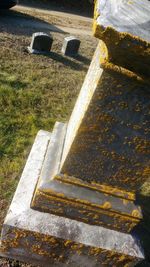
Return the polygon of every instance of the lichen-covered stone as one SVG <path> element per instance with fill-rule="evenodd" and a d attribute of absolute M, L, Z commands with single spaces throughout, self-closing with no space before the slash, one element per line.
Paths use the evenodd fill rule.
<path fill-rule="evenodd" d="M 135 263 L 144 258 L 144 254 L 136 235 L 121 233 L 101 227 L 93 226 L 83 223 L 43 212 L 36 211 L 30 208 L 30 205 L 33 194 L 41 169 L 46 150 L 51 136 L 49 132 L 40 131 L 36 139 L 23 173 L 3 226 L 1 241 L 0 252 L 1 256 L 13 258 L 42 266 L 63 267 L 69 266 L 74 267 L 87 267 L 112 266 L 112 264 L 119 267 L 127 265 L 128 266 L 134 266 Z"/>
<path fill-rule="evenodd" d="M 108 51 L 108 57 L 107 61 L 130 70 L 143 77 L 149 78 L 150 74 L 150 29 L 149 20 L 150 6 L 149 1 L 145 0 L 123 1 L 124 0 L 117 1 L 97 0 L 95 7 L 95 16 L 93 30 L 94 28 L 94 35 L 98 38 L 104 41 Z"/>

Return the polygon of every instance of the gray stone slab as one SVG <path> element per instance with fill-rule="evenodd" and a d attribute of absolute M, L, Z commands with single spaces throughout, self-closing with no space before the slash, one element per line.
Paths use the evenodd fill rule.
<path fill-rule="evenodd" d="M 34 190 L 40 174 L 48 145 L 50 140 L 50 133 L 44 131 L 40 131 L 37 136 L 24 170 L 17 189 L 7 215 L 4 224 L 2 233 L 0 253 L 1 256 L 13 258 L 31 262 L 43 266 L 71 266 L 82 267 L 86 266 L 93 267 L 103 266 L 102 262 L 109 259 L 108 254 L 112 255 L 111 262 L 113 259 L 113 255 L 128 255 L 132 263 L 132 264 L 144 258 L 144 254 L 136 237 L 129 234 L 121 233 L 101 227 L 89 225 L 84 223 L 53 215 L 36 211 L 31 209 L 30 206 Z M 78 249 L 82 247 L 81 251 L 76 250 Z M 107 266 L 111 266 L 109 262 Z"/>
<path fill-rule="evenodd" d="M 150 1 L 146 0 L 135 0 L 131 1 L 125 0 L 99 0 L 98 3 L 97 7 L 97 11 L 100 15 L 97 19 L 97 23 L 105 28 L 109 26 L 113 27 L 114 28 L 119 32 L 126 32 L 145 40 L 145 41 L 150 42 Z"/>
<path fill-rule="evenodd" d="M 51 135 L 51 139 L 47 148 L 47 149 L 43 165 L 40 176 L 39 186 L 46 185 L 49 181 L 53 179 L 55 175 L 59 172 L 60 168 L 60 164 L 62 155 L 66 133 L 67 124 L 58 122 L 56 122 L 53 131 Z"/>
<path fill-rule="evenodd" d="M 53 38 L 47 34 L 42 32 L 37 32 L 32 35 L 32 40 L 30 46 L 28 47 L 28 51 L 33 54 L 48 54 L 50 52 L 53 41 Z"/>
<path fill-rule="evenodd" d="M 129 75 L 130 77 L 133 76 L 145 83 L 149 83 L 150 71 L 150 6 L 150 1 L 146 0 L 135 0 L 131 1 L 125 0 L 109 0 L 111 1 L 103 0 L 96 0 L 95 12 L 94 27 L 93 26 L 95 36 L 104 42 L 101 45 L 103 52 L 100 57 L 100 60 L 104 68 L 118 70 L 119 73 L 123 72 Z"/>
<path fill-rule="evenodd" d="M 64 40 L 64 42 L 62 48 L 62 52 L 64 55 L 73 56 L 77 55 L 78 53 L 78 52 L 80 45 L 80 40 L 73 36 L 68 36 L 70 37 L 66 37 Z"/>

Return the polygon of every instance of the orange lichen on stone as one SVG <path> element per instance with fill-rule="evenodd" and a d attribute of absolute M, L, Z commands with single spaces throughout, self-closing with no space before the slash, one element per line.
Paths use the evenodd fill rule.
<path fill-rule="evenodd" d="M 104 65 L 107 63 L 112 63 L 118 67 L 122 67 L 133 72 L 134 73 L 135 72 L 138 78 L 144 81 L 146 79 L 149 83 L 150 81 L 149 77 L 150 73 L 150 68 L 149 64 L 150 60 L 150 43 L 144 40 L 137 36 L 134 36 L 127 32 L 119 32 L 114 29 L 114 28 L 109 26 L 105 28 L 101 25 L 97 23 L 97 17 L 101 14 L 95 13 L 99 15 L 96 15 L 94 21 L 93 26 L 94 36 L 98 38 L 104 42 L 105 43 L 105 47 L 101 48 L 102 53 L 100 62 Z M 107 64 L 106 68 L 113 68 L 113 65 L 111 65 Z"/>
<path fill-rule="evenodd" d="M 112 206 L 110 202 L 105 202 L 102 207 L 105 209 L 111 209 Z"/>

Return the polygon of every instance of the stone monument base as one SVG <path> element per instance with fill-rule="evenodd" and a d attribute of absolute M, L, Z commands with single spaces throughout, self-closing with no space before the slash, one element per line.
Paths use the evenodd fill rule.
<path fill-rule="evenodd" d="M 45 158 L 45 154 L 52 135 L 48 132 L 40 131 L 37 136 L 27 162 L 14 197 L 3 226 L 0 251 L 0 256 L 12 258 L 31 263 L 37 265 L 58 267 L 61 266 L 81 267 L 120 266 L 135 266 L 136 263 L 144 258 L 142 250 L 136 238 L 130 234 L 127 234 L 108 229 L 100 226 L 89 225 L 81 222 L 42 212 L 36 211 L 30 208 L 30 206 L 33 195 L 43 164 Z"/>

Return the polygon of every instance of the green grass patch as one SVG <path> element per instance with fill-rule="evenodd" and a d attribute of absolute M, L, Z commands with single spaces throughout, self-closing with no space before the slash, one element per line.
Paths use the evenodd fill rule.
<path fill-rule="evenodd" d="M 65 35 L 54 33 L 55 42 L 53 46 L 53 52 L 50 57 L 29 55 L 25 49 L 31 40 L 27 37 L 9 34 L 0 34 L 1 38 L 1 43 L 3 48 L 0 52 L 0 160 L 0 204 L 4 209 L 0 219 L 2 224 L 4 216 L 6 212 L 6 208 L 14 192 L 23 168 L 37 132 L 41 129 L 51 131 L 56 121 L 67 121 L 69 118 L 79 91 L 81 87 L 88 68 L 88 65 L 93 54 L 95 46 L 93 48 L 93 39 L 89 37 L 82 39 L 81 53 L 85 55 L 76 59 L 63 57 L 60 52 L 62 42 Z"/>

